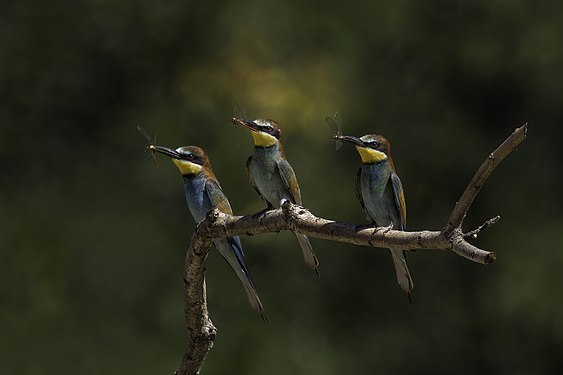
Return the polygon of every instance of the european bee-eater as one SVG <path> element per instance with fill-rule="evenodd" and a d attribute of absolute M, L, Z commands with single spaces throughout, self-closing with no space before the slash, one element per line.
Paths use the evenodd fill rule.
<path fill-rule="evenodd" d="M 365 135 L 359 138 L 350 136 L 344 136 L 336 135 L 335 138 L 354 144 L 361 158 L 362 166 L 359 170 L 356 177 L 356 195 L 370 220 L 378 227 L 387 227 L 397 230 L 406 230 L 406 205 L 401 181 L 396 173 L 390 150 L 390 143 L 381 135 Z M 395 267 L 398 283 L 409 296 L 414 286 L 407 264 L 404 250 L 390 249 Z"/>
<path fill-rule="evenodd" d="M 229 202 L 222 190 L 216 177 L 213 172 L 210 162 L 206 154 L 201 148 L 194 146 L 185 146 L 173 150 L 163 146 L 149 145 L 149 149 L 168 156 L 179 170 L 183 178 L 187 203 L 194 220 L 198 223 L 205 219 L 206 215 L 211 209 L 216 208 L 222 212 L 232 215 L 232 210 Z M 243 284 L 252 308 L 258 312 L 264 317 L 262 304 L 259 298 L 249 270 L 244 258 L 244 253 L 238 236 L 217 239 L 213 240 L 215 247 L 226 260 Z"/>
<path fill-rule="evenodd" d="M 252 121 L 237 118 L 233 118 L 232 122 L 250 129 L 255 146 L 253 155 L 248 158 L 246 165 L 250 183 L 267 204 L 267 209 L 278 208 L 287 200 L 295 204 L 302 205 L 301 194 L 294 170 L 286 159 L 281 141 L 282 131 L 275 121 L 259 119 Z M 294 233 L 297 238 L 303 253 L 305 263 L 319 275 L 318 268 L 319 263 L 314 253 L 310 242 L 307 236 L 298 233 Z"/>

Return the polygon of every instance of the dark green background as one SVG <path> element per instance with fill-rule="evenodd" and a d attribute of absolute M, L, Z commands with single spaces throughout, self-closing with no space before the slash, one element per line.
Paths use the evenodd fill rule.
<path fill-rule="evenodd" d="M 395 164 L 406 191 L 409 229 L 441 229 L 458 197 L 482 161 L 516 127 L 529 121 L 528 139 L 490 178 L 466 218 L 467 231 L 499 213 L 503 220 L 473 243 L 498 253 L 498 262 L 486 267 L 440 251 L 420 251 L 408 255 L 415 286 L 412 306 L 397 285 L 388 251 L 312 239 L 321 264 L 321 279 L 304 266 L 296 240 L 289 232 L 242 238 L 250 267 L 271 322 L 265 325 L 250 308 L 238 280 L 213 249 L 208 262 L 209 308 L 220 333 L 204 367 L 204 374 L 542 374 L 563 372 L 562 221 L 561 213 L 563 88 L 563 2 L 526 0 L 309 2 L 297 1 L 225 1 L 31 0 L 0 2 L 0 374 L 171 374 L 178 364 L 186 342 L 182 296 L 182 274 L 185 251 L 194 226 L 185 204 L 181 179 L 173 164 L 161 157 L 156 168 L 143 154 L 144 141 L 135 126 L 142 125 L 164 146 L 199 145 L 206 150 L 236 213 L 249 214 L 263 207 L 246 180 L 244 164 L 253 147 L 248 131 L 229 124 L 234 101 L 252 118 L 273 117 L 283 126 L 286 153 L 299 178 L 305 206 L 323 217 L 364 224 L 364 216 L 354 196 L 353 180 L 360 160 L 351 146 L 336 152 L 323 118 L 338 111 L 348 134 L 380 133 L 392 140 Z"/>

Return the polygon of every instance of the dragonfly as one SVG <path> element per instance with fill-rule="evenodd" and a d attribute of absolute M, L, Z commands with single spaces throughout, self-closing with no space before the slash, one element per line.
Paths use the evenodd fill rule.
<path fill-rule="evenodd" d="M 155 165 L 157 164 L 156 153 L 156 132 L 153 139 L 148 134 L 141 126 L 137 125 L 137 130 L 141 133 L 148 143 L 148 144 L 145 148 L 146 151 L 150 151 L 151 155 L 152 158 Z"/>
<path fill-rule="evenodd" d="M 343 143 L 341 139 L 342 137 L 342 127 L 340 119 L 337 112 L 332 116 L 328 116 L 325 120 L 327 124 L 333 132 L 332 139 L 336 140 L 335 141 L 335 145 L 337 151 L 338 150 L 342 147 Z"/>
<path fill-rule="evenodd" d="M 247 119 L 245 111 L 243 107 L 240 107 L 237 103 L 233 102 L 232 105 L 235 118 L 242 120 L 246 120 Z"/>

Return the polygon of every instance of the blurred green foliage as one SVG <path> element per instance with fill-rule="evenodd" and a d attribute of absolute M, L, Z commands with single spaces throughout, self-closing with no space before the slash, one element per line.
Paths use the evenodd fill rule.
<path fill-rule="evenodd" d="M 185 204 L 181 179 L 173 165 L 161 158 L 157 167 L 145 159 L 143 138 L 135 131 L 136 124 L 158 134 L 158 143 L 172 147 L 191 144 L 205 148 L 236 213 L 247 215 L 263 207 L 247 182 L 243 165 L 253 148 L 247 131 L 229 124 L 233 101 L 244 108 L 250 118 L 272 117 L 283 126 L 286 153 L 299 178 L 305 205 L 317 215 L 362 224 L 365 218 L 354 196 L 353 180 L 360 160 L 350 146 L 336 153 L 323 118 L 338 111 L 347 134 L 381 133 L 392 141 L 396 167 L 405 187 L 410 229 L 440 229 L 479 163 L 516 127 L 529 120 L 529 139 L 492 175 L 469 213 L 465 226 L 469 230 L 498 213 L 503 219 L 474 243 L 498 252 L 498 261 L 487 268 L 446 253 L 421 251 L 408 255 L 415 286 L 413 306 L 396 284 L 388 252 L 313 239 L 321 265 L 321 279 L 304 266 L 295 239 L 287 233 L 242 238 L 247 258 L 271 322 L 265 325 L 251 310 L 236 277 L 213 250 L 208 263 L 209 308 L 220 333 L 204 367 L 205 373 L 268 374 L 500 374 L 560 373 L 563 369 L 563 300 L 561 296 L 563 253 L 561 201 L 563 49 L 561 45 L 563 2 L 522 0 L 317 2 L 256 0 L 202 2 L 170 0 L 160 1 L 96 0 L 6 1 L 0 6 L 0 374 L 171 373 L 178 365 L 186 340 L 183 317 L 182 274 L 185 250 L 194 226 Z"/>

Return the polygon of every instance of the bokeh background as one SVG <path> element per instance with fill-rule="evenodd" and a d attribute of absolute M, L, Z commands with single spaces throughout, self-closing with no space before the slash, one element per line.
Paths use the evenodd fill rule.
<path fill-rule="evenodd" d="M 312 239 L 321 264 L 321 279 L 304 266 L 297 243 L 289 232 L 242 238 L 247 258 L 271 323 L 265 325 L 251 309 L 234 274 L 214 250 L 208 261 L 209 306 L 219 337 L 205 364 L 204 374 L 501 374 L 560 373 L 563 369 L 563 281 L 562 156 L 563 84 L 563 2 L 526 0 L 309 2 L 300 0 L 162 1 L 99 0 L 1 1 L 0 5 L 0 374 L 171 374 L 178 365 L 186 342 L 182 299 L 184 254 L 194 226 L 185 204 L 181 179 L 173 164 L 161 157 L 156 167 L 146 157 L 144 140 L 135 127 L 141 125 L 165 146 L 198 145 L 206 150 L 236 213 L 249 214 L 264 208 L 245 178 L 244 164 L 253 147 L 248 131 L 229 124 L 235 102 L 252 118 L 274 117 L 283 127 L 286 153 L 299 178 L 305 205 L 319 216 L 362 224 L 366 220 L 354 196 L 354 178 L 360 160 L 351 146 L 336 152 L 323 119 L 338 111 L 346 134 L 380 133 L 391 139 L 396 167 L 406 190 L 409 229 L 441 229 L 469 179 L 490 151 L 519 125 L 529 121 L 528 140 L 500 166 L 487 182 L 465 221 L 467 230 L 500 213 L 502 221 L 474 241 L 478 246 L 498 252 L 498 261 L 486 267 L 438 250 L 408 253 L 415 286 L 412 306 L 396 284 L 389 252 Z"/>

